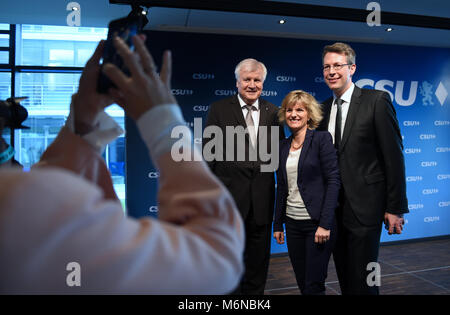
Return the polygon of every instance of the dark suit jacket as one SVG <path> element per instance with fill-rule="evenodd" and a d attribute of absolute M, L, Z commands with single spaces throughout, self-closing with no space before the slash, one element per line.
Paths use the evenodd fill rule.
<path fill-rule="evenodd" d="M 259 156 L 256 161 L 250 161 L 249 156 L 250 140 L 248 134 L 245 135 L 244 142 L 240 141 L 238 146 L 239 138 L 226 136 L 226 127 L 229 126 L 234 128 L 240 126 L 246 129 L 246 123 L 238 99 L 237 95 L 224 99 L 211 104 L 205 128 L 209 126 L 215 126 L 219 127 L 223 134 L 223 146 L 216 148 L 223 161 L 210 161 L 208 164 L 213 172 L 222 182 L 227 187 L 234 199 L 241 214 L 244 219 L 247 217 L 251 206 L 253 206 L 255 221 L 258 225 L 270 224 L 273 218 L 273 214 L 275 194 L 275 186 L 274 171 L 276 168 L 271 172 L 261 172 L 260 168 L 261 164 L 269 164 L 271 161 L 265 162 L 266 158 Z M 277 155 L 279 140 L 284 138 L 284 130 L 279 126 L 277 114 L 279 108 L 266 100 L 259 98 L 259 104 L 260 112 L 258 136 L 258 148 L 264 140 L 269 154 L 272 150 L 271 139 L 272 133 L 271 126 L 275 126 L 279 131 L 279 137 L 276 138 L 276 146 L 274 154 Z M 227 152 L 226 144 L 231 142 L 232 138 L 234 138 L 233 144 L 234 155 Z M 238 151 L 242 152 L 245 147 L 245 160 L 238 161 Z M 207 143 L 215 137 L 210 138 L 203 138 L 203 146 L 204 150 Z M 262 129 L 263 125 L 267 127 L 267 137 L 264 139 Z M 233 157 L 227 159 L 227 154 Z"/>
<path fill-rule="evenodd" d="M 308 128 L 299 160 L 298 169 L 297 184 L 308 213 L 312 219 L 318 221 L 320 226 L 328 230 L 332 227 L 337 206 L 340 184 L 337 156 L 336 151 L 332 142 L 332 138 L 329 132 L 309 130 Z M 286 203 L 288 195 L 288 190 L 286 164 L 293 136 L 292 135 L 288 138 L 283 140 L 280 145 L 280 164 L 277 174 L 277 196 L 274 226 L 274 231 L 283 231 L 282 225 L 285 220 L 286 208 Z"/>
<path fill-rule="evenodd" d="M 379 90 L 361 89 L 355 86 L 346 120 L 344 131 L 338 154 L 342 188 L 342 192 L 359 221 L 366 225 L 378 224 L 383 220 L 385 212 L 400 214 L 409 212 L 406 195 L 405 171 L 402 140 L 395 110 L 388 94 Z M 327 131 L 332 103 L 332 97 L 323 103 L 324 117 L 318 129 Z"/>

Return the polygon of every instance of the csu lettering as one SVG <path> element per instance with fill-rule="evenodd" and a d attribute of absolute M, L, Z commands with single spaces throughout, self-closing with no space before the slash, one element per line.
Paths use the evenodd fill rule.
<path fill-rule="evenodd" d="M 214 79 L 214 74 L 200 73 L 194 73 L 192 77 L 194 78 L 192 79 L 201 80 Z"/>
<path fill-rule="evenodd" d="M 418 86 L 418 81 L 411 81 L 409 89 L 409 93 L 407 93 L 408 97 L 405 99 L 403 98 L 404 92 L 405 81 L 396 81 L 396 82 L 388 80 L 380 80 L 375 83 L 374 80 L 368 79 L 360 79 L 355 83 L 358 87 L 363 88 L 364 86 L 368 86 L 373 87 L 378 90 L 384 91 L 388 93 L 392 101 L 395 101 L 400 106 L 411 106 L 415 102 L 417 94 Z M 386 87 L 394 88 L 395 83 L 395 95 Z"/>
<path fill-rule="evenodd" d="M 404 121 L 403 124 L 405 126 L 420 126 L 420 121 Z"/>
<path fill-rule="evenodd" d="M 196 111 L 206 111 L 204 112 L 208 111 L 209 107 L 210 106 L 203 106 L 197 105 L 193 107 L 193 110 Z"/>
<path fill-rule="evenodd" d="M 437 166 L 437 162 L 433 161 L 423 161 L 422 163 L 421 161 L 421 166 L 424 167 L 432 167 Z"/>
<path fill-rule="evenodd" d="M 220 96 L 231 96 L 236 94 L 236 91 L 232 90 L 215 90 L 215 95 Z"/>
<path fill-rule="evenodd" d="M 296 77 L 288 76 L 277 76 L 276 79 L 276 81 L 281 82 L 294 82 L 296 81 Z"/>
<path fill-rule="evenodd" d="M 194 94 L 193 90 L 179 89 L 172 89 L 171 91 L 173 95 L 177 95 L 181 96 L 188 95 L 192 95 Z"/>

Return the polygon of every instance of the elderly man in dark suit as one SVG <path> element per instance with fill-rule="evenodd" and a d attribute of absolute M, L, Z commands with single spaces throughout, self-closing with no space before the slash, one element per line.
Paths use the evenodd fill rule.
<path fill-rule="evenodd" d="M 262 295 L 264 291 L 270 255 L 270 246 L 271 226 L 273 218 L 275 191 L 274 172 L 278 166 L 274 159 L 278 162 L 278 141 L 284 137 L 284 133 L 278 122 L 277 115 L 278 107 L 260 97 L 267 72 L 265 65 L 254 59 L 249 58 L 240 62 L 235 69 L 236 83 L 238 94 L 234 96 L 214 102 L 210 107 L 205 128 L 215 126 L 223 136 L 223 145 L 218 144 L 213 152 L 214 156 L 212 160 L 205 156 L 212 171 L 230 191 L 245 222 L 246 234 L 246 245 L 244 255 L 245 273 L 240 284 L 233 294 L 243 294 Z M 209 138 L 203 137 L 204 156 L 209 141 L 216 141 L 214 137 Z M 263 168 L 271 164 L 275 167 Z M 230 134 L 230 130 L 236 131 Z"/>
<path fill-rule="evenodd" d="M 333 254 L 342 294 L 379 294 L 379 289 L 368 278 L 373 270 L 371 263 L 377 263 L 381 231 L 383 219 L 390 234 L 401 233 L 404 223 L 403 214 L 408 212 L 402 140 L 395 110 L 388 94 L 377 90 L 360 89 L 353 84 L 352 77 L 356 70 L 355 52 L 348 44 L 336 43 L 323 48 L 323 73 L 326 84 L 333 92 L 334 96 L 324 102 L 324 117 L 318 130 L 327 130 L 333 135 L 335 146 L 337 150 L 342 183 L 337 214 L 337 243 Z"/>

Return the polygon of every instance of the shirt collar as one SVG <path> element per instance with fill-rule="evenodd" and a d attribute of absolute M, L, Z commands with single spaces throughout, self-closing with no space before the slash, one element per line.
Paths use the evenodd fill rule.
<path fill-rule="evenodd" d="M 238 98 L 241 108 L 246 105 L 247 105 L 238 93 Z M 259 109 L 259 99 L 258 99 L 251 105 L 254 106 L 258 111 Z"/>
<path fill-rule="evenodd" d="M 340 98 L 341 99 L 345 102 L 348 103 L 350 103 L 351 99 L 355 86 L 355 85 L 353 82 L 350 87 L 347 90 Z M 333 93 L 333 105 L 334 103 L 337 98 Z"/>

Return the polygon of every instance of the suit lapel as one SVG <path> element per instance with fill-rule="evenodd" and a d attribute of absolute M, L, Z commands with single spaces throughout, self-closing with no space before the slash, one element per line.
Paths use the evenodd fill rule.
<path fill-rule="evenodd" d="M 260 115 L 259 122 L 259 126 L 268 126 L 268 121 L 267 123 L 268 117 L 269 108 L 264 100 L 260 99 L 259 100 Z"/>
<path fill-rule="evenodd" d="M 260 131 L 261 126 L 269 126 L 268 121 L 268 117 L 269 109 L 267 105 L 264 100 L 260 99 L 259 100 L 259 113 L 260 113 L 258 129 L 258 144 L 261 143 L 260 135 L 262 134 Z M 270 132 L 267 129 L 266 128 L 266 133 Z"/>
<path fill-rule="evenodd" d="M 287 175 L 286 164 L 290 149 L 292 140 L 292 134 L 287 140 L 282 142 L 283 145 L 280 152 L 280 165 L 282 172 L 283 180 L 286 185 L 287 185 Z"/>
<path fill-rule="evenodd" d="M 361 90 L 359 87 L 355 86 L 351 99 L 344 128 L 344 131 L 341 143 L 339 150 L 339 152 L 342 152 L 348 139 L 355 121 L 357 114 L 358 111 L 360 107 L 360 102 Z"/>
<path fill-rule="evenodd" d="M 239 102 L 237 95 L 232 98 L 231 105 L 233 113 L 239 125 L 243 126 L 245 128 L 247 127 L 246 124 L 245 120 L 243 116 L 242 109 Z"/>
<path fill-rule="evenodd" d="M 328 126 L 330 117 L 331 107 L 333 100 L 333 98 L 332 97 L 323 102 L 323 113 L 324 115 L 319 127 L 318 130 L 328 130 Z"/>
<path fill-rule="evenodd" d="M 313 134 L 313 131 L 309 129 L 307 129 L 306 133 L 305 138 L 300 156 L 298 166 L 298 173 L 299 175 L 301 173 L 301 169 L 304 163 L 304 161 L 307 155 L 308 151 L 310 147 Z"/>

